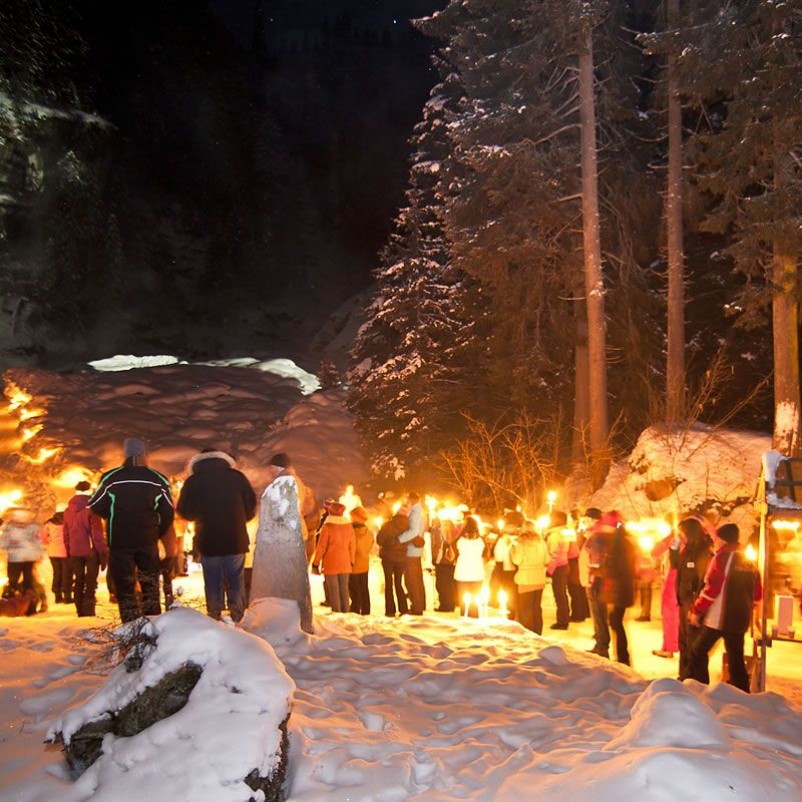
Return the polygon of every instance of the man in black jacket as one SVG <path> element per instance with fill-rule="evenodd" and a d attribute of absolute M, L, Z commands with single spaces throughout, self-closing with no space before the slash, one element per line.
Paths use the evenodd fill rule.
<path fill-rule="evenodd" d="M 190 474 L 182 488 L 177 507 L 180 516 L 195 523 L 194 549 L 200 553 L 204 579 L 207 612 L 209 616 L 219 620 L 225 607 L 224 588 L 228 590 L 228 609 L 232 619 L 237 623 L 243 617 L 246 604 L 244 581 L 245 554 L 250 549 L 246 523 L 256 515 L 256 497 L 250 482 L 235 466 L 235 461 L 228 454 L 219 451 L 207 450 L 193 457 L 189 465 Z"/>
<path fill-rule="evenodd" d="M 164 476 L 147 466 L 145 446 L 141 439 L 129 438 L 124 441 L 124 464 L 104 474 L 88 504 L 93 513 L 105 519 L 109 552 L 108 572 L 114 581 L 120 614 L 123 622 L 131 621 L 143 615 L 157 615 L 161 612 L 158 585 L 159 563 L 158 540 L 166 534 L 173 523 L 174 513 L 169 481 Z M 141 588 L 141 605 L 134 590 L 138 578 Z"/>

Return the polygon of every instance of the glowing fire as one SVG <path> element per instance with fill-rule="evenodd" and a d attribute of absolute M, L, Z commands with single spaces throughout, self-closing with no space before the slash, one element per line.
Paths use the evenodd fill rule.
<path fill-rule="evenodd" d="M 23 442 L 26 442 L 33 438 L 36 434 L 42 430 L 44 424 L 38 424 L 33 426 L 24 428 L 22 429 L 21 436 Z"/>
<path fill-rule="evenodd" d="M 9 388 L 6 394 L 9 400 L 8 410 L 11 412 L 27 405 L 32 400 L 32 396 L 22 390 L 12 383 Z"/>
<path fill-rule="evenodd" d="M 40 448 L 37 456 L 33 457 L 26 455 L 22 455 L 32 464 L 41 465 L 55 455 L 59 453 L 59 448 L 47 448 L 43 447 Z"/>
<path fill-rule="evenodd" d="M 0 514 L 4 514 L 9 508 L 13 507 L 19 503 L 23 496 L 22 490 L 14 489 L 6 492 L 0 493 Z"/>
<path fill-rule="evenodd" d="M 345 491 L 339 498 L 339 503 L 344 504 L 346 516 L 353 509 L 362 505 L 362 500 L 360 496 L 354 492 L 354 485 L 348 484 Z"/>
<path fill-rule="evenodd" d="M 68 468 L 53 481 L 57 486 L 67 488 L 74 488 L 80 481 L 88 481 L 92 478 L 88 472 L 79 468 Z"/>
<path fill-rule="evenodd" d="M 671 534 L 672 528 L 668 522 L 660 518 L 643 518 L 636 521 L 629 521 L 626 525 L 627 531 L 634 535 L 643 536 L 652 536 L 652 546 L 653 546 L 655 536 L 661 539 Z"/>

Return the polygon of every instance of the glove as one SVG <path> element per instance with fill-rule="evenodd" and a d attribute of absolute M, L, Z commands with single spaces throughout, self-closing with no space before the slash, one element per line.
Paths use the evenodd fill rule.
<path fill-rule="evenodd" d="M 108 561 L 107 555 L 104 555 L 100 557 L 100 561 L 99 566 L 101 572 L 106 570 L 107 569 Z"/>
<path fill-rule="evenodd" d="M 320 566 L 318 565 L 312 565 L 312 570 L 313 574 L 318 575 L 320 574 Z"/>

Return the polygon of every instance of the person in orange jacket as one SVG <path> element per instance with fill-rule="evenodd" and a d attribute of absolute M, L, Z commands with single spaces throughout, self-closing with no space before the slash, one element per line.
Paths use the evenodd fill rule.
<path fill-rule="evenodd" d="M 350 612 L 349 588 L 349 581 L 356 555 L 356 546 L 354 529 L 349 519 L 345 517 L 345 506 L 337 501 L 329 505 L 329 513 L 323 525 L 313 560 L 313 569 L 323 573 L 325 583 L 328 589 L 332 612 Z"/>

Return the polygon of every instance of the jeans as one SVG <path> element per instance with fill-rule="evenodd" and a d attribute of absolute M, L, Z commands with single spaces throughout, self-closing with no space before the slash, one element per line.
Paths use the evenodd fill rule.
<path fill-rule="evenodd" d="M 207 611 L 209 616 L 219 620 L 226 605 L 226 587 L 228 600 L 227 608 L 233 621 L 237 622 L 241 620 L 244 614 L 245 606 L 244 568 L 245 558 L 244 553 L 218 556 L 201 556 L 201 563 L 203 572 Z"/>
<path fill-rule="evenodd" d="M 567 627 L 569 622 L 569 606 L 567 590 L 568 570 L 568 565 L 556 567 L 551 577 L 552 581 L 552 588 L 556 605 L 556 624 L 562 627 Z"/>
<path fill-rule="evenodd" d="M 589 604 L 594 626 L 595 652 L 602 654 L 609 654 L 610 636 L 607 605 L 603 598 L 603 579 L 595 578 L 588 590 Z"/>
<path fill-rule="evenodd" d="M 403 583 L 404 563 L 389 562 L 382 560 L 382 566 L 384 571 L 385 581 L 385 616 L 394 616 L 397 612 L 404 616 L 408 611 L 408 607 L 405 589 Z"/>
<path fill-rule="evenodd" d="M 407 557 L 404 569 L 404 580 L 409 594 L 410 604 L 410 611 L 412 615 L 422 615 L 426 605 L 425 587 L 424 583 L 421 557 Z"/>

